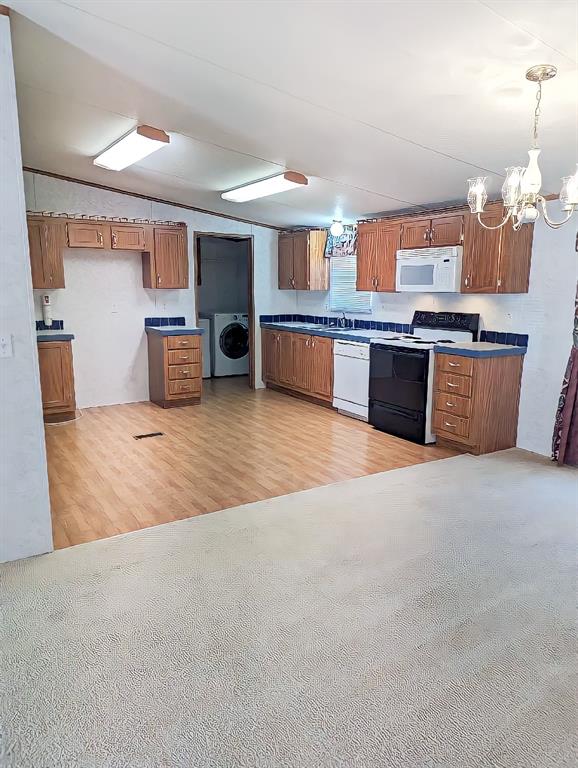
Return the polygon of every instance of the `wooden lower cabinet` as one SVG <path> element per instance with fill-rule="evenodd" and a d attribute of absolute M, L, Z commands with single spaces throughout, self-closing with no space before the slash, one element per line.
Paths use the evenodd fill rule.
<path fill-rule="evenodd" d="M 200 335 L 185 334 L 172 336 L 163 336 L 157 333 L 147 332 L 148 347 L 150 400 L 163 408 L 192 405 L 200 402 L 202 387 L 202 351 Z"/>
<path fill-rule="evenodd" d="M 440 353 L 435 355 L 434 399 L 433 410 L 433 431 L 439 443 L 456 445 L 475 454 L 482 454 L 514 447 L 516 443 L 523 356 L 519 355 L 481 358 L 474 358 Z"/>
<path fill-rule="evenodd" d="M 292 332 L 262 329 L 262 374 L 264 382 L 311 396 L 318 400 L 331 402 L 333 395 L 333 339 Z"/>
<path fill-rule="evenodd" d="M 71 341 L 38 341 L 38 353 L 40 380 L 44 420 L 48 422 L 65 421 L 74 418 L 76 406 L 75 399 L 73 363 Z"/>

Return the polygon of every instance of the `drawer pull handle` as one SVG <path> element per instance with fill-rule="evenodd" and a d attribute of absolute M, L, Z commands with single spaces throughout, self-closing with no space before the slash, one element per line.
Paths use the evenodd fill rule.
<path fill-rule="evenodd" d="M 457 427 L 457 425 L 446 421 L 444 419 L 444 425 L 448 427 L 455 428 Z"/>
<path fill-rule="evenodd" d="M 447 385 L 452 388 L 459 388 L 459 386 L 458 384 L 454 384 L 450 382 L 447 382 Z"/>
<path fill-rule="evenodd" d="M 447 401 L 446 401 L 445 405 L 448 407 L 452 408 L 455 407 L 455 404 L 451 403 Z"/>
<path fill-rule="evenodd" d="M 182 345 L 186 344 L 188 342 L 185 340 L 181 340 L 179 343 Z"/>
<path fill-rule="evenodd" d="M 461 365 L 460 363 L 450 362 L 448 363 L 450 367 L 461 367 Z"/>
<path fill-rule="evenodd" d="M 185 356 L 181 356 L 180 359 L 184 361 L 187 361 L 188 357 L 186 354 Z"/>

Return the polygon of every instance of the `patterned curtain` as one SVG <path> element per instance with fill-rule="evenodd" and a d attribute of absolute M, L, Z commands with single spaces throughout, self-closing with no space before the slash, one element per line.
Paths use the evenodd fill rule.
<path fill-rule="evenodd" d="M 560 464 L 566 464 L 578 466 L 578 285 L 577 287 L 574 323 L 573 345 L 568 362 L 563 382 L 555 423 L 552 448 L 552 458 Z"/>

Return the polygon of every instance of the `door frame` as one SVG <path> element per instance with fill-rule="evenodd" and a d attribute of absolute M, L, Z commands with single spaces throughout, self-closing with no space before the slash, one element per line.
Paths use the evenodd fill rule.
<path fill-rule="evenodd" d="M 201 275 L 200 267 L 201 261 L 201 254 L 200 239 L 204 237 L 213 237 L 222 239 L 243 240 L 248 242 L 247 258 L 248 276 L 248 307 L 249 329 L 249 387 L 255 390 L 255 349 L 256 345 L 255 330 L 254 287 L 254 236 L 241 234 L 208 232 L 194 232 L 193 255 L 193 275 L 195 295 L 195 323 L 198 327 L 199 311 L 199 303 L 198 288 Z"/>

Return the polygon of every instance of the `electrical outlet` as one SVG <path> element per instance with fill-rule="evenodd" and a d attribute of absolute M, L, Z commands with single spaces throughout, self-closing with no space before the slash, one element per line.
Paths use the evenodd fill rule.
<path fill-rule="evenodd" d="M 9 358 L 13 357 L 13 335 L 6 335 L 4 336 L 0 336 L 0 358 Z"/>

